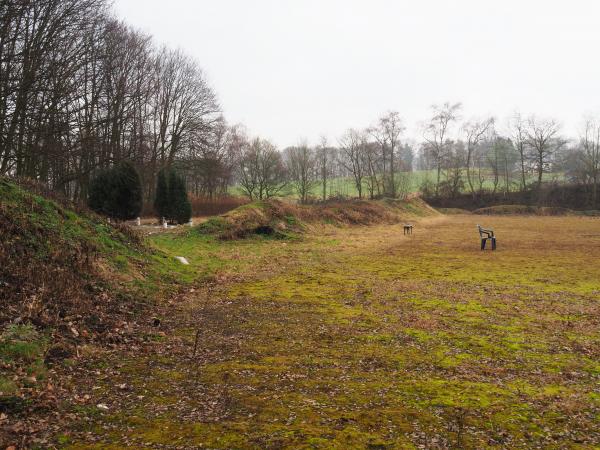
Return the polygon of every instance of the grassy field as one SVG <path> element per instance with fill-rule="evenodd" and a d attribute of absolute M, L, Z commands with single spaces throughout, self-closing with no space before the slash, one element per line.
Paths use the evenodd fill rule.
<path fill-rule="evenodd" d="M 353 177 L 336 177 L 328 180 L 327 195 L 330 196 L 358 197 L 358 192 Z M 407 189 L 408 193 L 413 193 L 418 192 L 424 181 L 428 179 L 433 181 L 435 178 L 435 171 L 432 170 L 428 171 L 423 170 L 421 171 L 415 171 L 408 173 L 399 174 L 398 176 L 404 176 L 408 177 Z M 322 184 L 316 182 L 311 189 L 311 195 L 317 198 L 322 198 Z M 283 197 L 297 197 L 291 186 L 287 186 L 279 193 Z M 243 195 L 242 189 L 238 186 L 233 186 L 230 191 L 234 195 Z M 363 195 L 368 198 L 368 192 L 366 182 L 363 187 Z"/>
<path fill-rule="evenodd" d="M 89 348 L 87 366 L 65 372 L 77 397 L 90 399 L 79 407 L 76 425 L 58 436 L 59 446 L 76 449 L 155 448 L 357 448 L 380 449 L 409 448 L 597 448 L 600 443 L 600 266 L 597 257 L 600 246 L 600 220 L 591 218 L 438 216 L 417 220 L 414 236 L 403 237 L 401 226 L 325 227 L 294 241 L 259 238 L 221 242 L 191 231 L 182 235 L 166 234 L 152 237 L 153 245 L 170 255 L 186 255 L 191 266 L 171 269 L 171 277 L 180 270 L 189 287 L 164 306 L 161 327 L 144 347 L 114 352 Z M 498 251 L 480 252 L 475 225 L 479 222 L 495 229 L 499 238 Z M 92 373 L 94 382 L 81 384 L 80 377 Z"/>
<path fill-rule="evenodd" d="M 411 172 L 398 173 L 398 176 L 407 177 L 406 190 L 408 194 L 419 192 L 424 182 L 428 181 L 434 184 L 436 179 L 436 170 L 416 170 Z M 328 181 L 327 196 L 333 196 L 358 197 L 358 192 L 353 178 L 349 177 L 336 177 Z M 549 173 L 544 175 L 544 180 L 549 181 L 554 180 L 565 181 L 565 177 L 563 173 Z M 311 195 L 317 198 L 322 198 L 322 184 L 316 183 L 311 189 Z M 281 191 L 280 196 L 293 198 L 297 197 L 291 186 L 287 186 Z M 493 190 L 493 174 L 489 172 L 483 185 L 485 189 Z M 232 195 L 239 196 L 244 195 L 240 186 L 233 186 L 230 191 Z M 517 190 L 520 186 L 518 177 L 512 180 L 511 189 Z M 528 184 L 536 181 L 536 176 L 530 173 L 527 177 Z M 366 184 L 363 187 L 363 195 L 368 198 L 368 192 Z M 464 178 L 465 190 L 469 190 L 465 174 Z M 498 189 L 502 189 L 504 185 L 502 180 L 498 184 Z M 442 175 L 442 182 L 444 179 L 444 175 Z"/>

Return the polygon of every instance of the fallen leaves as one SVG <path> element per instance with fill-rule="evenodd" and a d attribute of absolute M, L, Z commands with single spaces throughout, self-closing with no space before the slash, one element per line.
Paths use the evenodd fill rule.
<path fill-rule="evenodd" d="M 55 395 L 65 403 L 55 433 L 68 431 L 74 442 L 81 443 L 184 448 L 194 439 L 212 449 L 227 446 L 218 437 L 260 448 L 301 448 L 310 439 L 330 447 L 351 435 L 362 448 L 378 448 L 396 442 L 417 448 L 564 447 L 575 441 L 588 445 L 600 439 L 592 425 L 599 411 L 591 400 L 597 378 L 592 377 L 593 360 L 600 348 L 596 333 L 599 299 L 578 291 L 555 293 L 531 285 L 526 275 L 517 283 L 503 280 L 504 272 L 518 272 L 524 265 L 512 254 L 497 252 L 495 263 L 470 265 L 471 278 L 462 277 L 465 264 L 482 255 L 470 251 L 463 217 L 429 225 L 431 233 L 448 236 L 438 247 L 417 232 L 411 241 L 394 237 L 393 228 L 332 230 L 339 243 L 329 248 L 320 241 L 291 242 L 285 247 L 278 242 L 242 243 L 224 251 L 237 252 L 236 263 L 245 253 L 261 248 L 253 266 L 238 273 L 227 267 L 202 286 L 186 289 L 187 296 L 166 303 L 156 316 L 161 318 L 159 333 L 147 317 L 146 329 L 119 323 L 113 331 L 116 340 L 106 351 L 86 352 L 73 368 L 60 370 L 59 378 L 68 389 Z M 533 262 L 546 257 L 531 255 L 524 237 L 502 247 Z M 576 268 L 564 268 L 576 279 L 580 276 Z M 274 257 L 268 251 L 285 251 Z M 191 355 L 197 337 L 198 350 Z M 485 278 L 498 275 L 499 282 Z"/>

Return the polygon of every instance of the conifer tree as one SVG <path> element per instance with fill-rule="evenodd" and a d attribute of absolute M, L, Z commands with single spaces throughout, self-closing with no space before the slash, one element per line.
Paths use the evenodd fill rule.
<path fill-rule="evenodd" d="M 136 217 L 140 214 L 142 207 L 142 190 L 140 177 L 134 166 L 129 162 L 124 162 L 112 168 L 104 170 L 98 173 L 95 178 L 91 181 L 88 196 L 88 204 L 91 209 L 100 214 L 106 215 L 112 218 L 120 220 L 130 220 Z"/>
<path fill-rule="evenodd" d="M 191 217 L 191 205 L 188 199 L 185 179 L 172 169 L 169 178 L 169 196 L 171 208 L 171 217 L 172 221 L 182 224 L 188 222 Z"/>
<path fill-rule="evenodd" d="M 155 209 L 159 217 L 163 217 L 170 222 L 175 222 L 181 224 L 188 222 L 192 215 L 191 206 L 188 198 L 185 179 L 178 174 L 175 170 L 165 168 L 159 172 L 158 176 L 155 203 Z"/>
<path fill-rule="evenodd" d="M 131 162 L 125 161 L 117 166 L 115 172 L 115 188 L 114 205 L 113 209 L 114 213 L 113 217 L 122 220 L 130 220 L 139 216 L 143 206 L 143 196 L 140 176 L 134 166 Z"/>
<path fill-rule="evenodd" d="M 159 171 L 158 175 L 156 191 L 154 204 L 154 208 L 159 218 L 169 219 L 171 215 L 168 182 L 167 177 L 168 169 L 164 168 Z"/>

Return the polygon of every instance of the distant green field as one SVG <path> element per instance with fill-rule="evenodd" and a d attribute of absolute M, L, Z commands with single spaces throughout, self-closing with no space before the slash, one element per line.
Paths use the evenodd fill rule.
<path fill-rule="evenodd" d="M 330 197 L 335 196 L 358 197 L 358 192 L 353 177 L 336 177 L 327 181 L 327 195 Z M 412 172 L 399 173 L 398 176 L 407 176 L 409 179 L 409 184 L 408 193 L 418 192 L 422 184 L 428 176 L 433 180 L 434 178 L 434 171 L 416 171 Z M 322 184 L 318 182 L 311 187 L 311 194 L 318 198 L 322 197 Z M 295 197 L 296 195 L 292 186 L 286 186 L 281 193 L 280 197 Z M 230 189 L 230 194 L 235 195 L 244 195 L 243 191 L 238 184 Z M 368 196 L 368 191 L 366 181 L 363 185 L 363 196 Z"/>
<path fill-rule="evenodd" d="M 342 196 L 351 198 L 358 197 L 358 191 L 352 177 L 338 177 L 328 180 L 327 193 L 328 197 Z M 398 177 L 408 177 L 408 183 L 407 194 L 419 192 L 424 183 L 428 180 L 434 184 L 436 180 L 436 170 L 419 170 L 411 172 L 402 172 L 397 174 Z M 549 181 L 554 180 L 561 181 L 565 181 L 565 174 L 556 172 L 545 174 L 544 180 Z M 280 192 L 280 197 L 285 198 L 292 198 L 297 196 L 292 186 L 287 186 Z M 318 182 L 311 187 L 311 194 L 315 197 L 322 198 L 322 184 Z M 483 185 L 487 189 L 494 189 L 493 176 L 490 172 L 485 175 L 486 180 Z M 230 188 L 230 194 L 235 195 L 244 195 L 241 186 L 237 185 Z M 520 187 L 518 177 L 514 177 L 511 181 L 511 190 L 516 190 Z M 527 175 L 527 183 L 534 182 L 537 178 L 533 175 Z M 363 182 L 363 196 L 368 196 L 367 184 Z M 500 180 L 498 184 L 498 189 L 503 189 L 504 185 L 504 180 Z M 469 190 L 467 182 L 466 176 L 464 175 L 465 191 Z M 446 178 L 442 175 L 442 181 Z"/>

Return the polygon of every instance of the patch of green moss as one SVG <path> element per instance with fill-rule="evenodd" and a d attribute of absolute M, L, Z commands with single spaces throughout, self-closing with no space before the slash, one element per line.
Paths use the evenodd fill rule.
<path fill-rule="evenodd" d="M 34 363 L 42 357 L 47 343 L 46 337 L 42 335 L 31 325 L 9 325 L 0 335 L 0 359 L 9 362 L 14 361 L 29 364 Z"/>
<path fill-rule="evenodd" d="M 212 235 L 217 234 L 224 232 L 227 228 L 227 222 L 221 217 L 212 217 L 207 220 L 196 227 L 196 229 L 199 233 Z"/>
<path fill-rule="evenodd" d="M 0 395 L 5 395 L 10 396 L 14 395 L 17 391 L 17 387 L 13 380 L 7 378 L 2 376 L 0 376 Z"/>
<path fill-rule="evenodd" d="M 130 408 L 110 423 L 121 431 L 121 439 L 151 446 L 185 445 L 218 448 L 415 448 L 435 442 L 442 448 L 569 447 L 572 437 L 585 441 L 598 418 L 595 388 L 598 364 L 588 356 L 599 340 L 594 324 L 599 300 L 586 289 L 598 288 L 590 258 L 570 249 L 556 259 L 564 263 L 569 253 L 578 256 L 554 278 L 558 265 L 546 255 L 531 254 L 531 242 L 515 230 L 510 252 L 483 253 L 469 244 L 468 219 L 456 215 L 421 234 L 418 226 L 412 238 L 397 238 L 399 228 L 356 230 L 326 228 L 330 235 L 289 242 L 258 238 L 226 243 L 195 233 L 151 237 L 153 244 L 167 255 L 185 255 L 191 262 L 189 282 L 202 276 L 234 274 L 240 278 L 219 285 L 201 300 L 226 319 L 212 323 L 209 317 L 187 321 L 172 335 L 192 347 L 195 326 L 209 327 L 211 339 L 202 342 L 202 358 L 192 362 L 167 352 L 151 359 L 127 362 L 119 369 L 130 385 L 145 394 L 144 403 Z M 186 421 L 165 408 L 175 403 L 181 415 L 202 407 L 222 407 L 218 420 L 202 422 Z M 210 392 L 206 405 L 196 398 L 178 397 L 175 387 L 185 385 L 192 392 Z M 137 411 L 142 406 L 144 411 L 163 410 L 154 415 Z"/>

